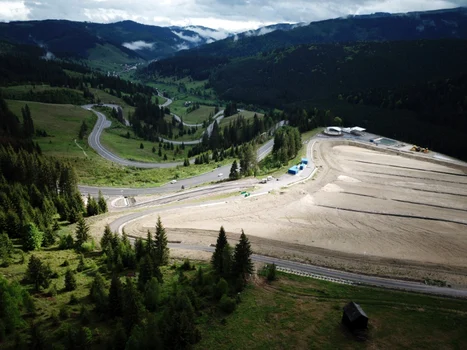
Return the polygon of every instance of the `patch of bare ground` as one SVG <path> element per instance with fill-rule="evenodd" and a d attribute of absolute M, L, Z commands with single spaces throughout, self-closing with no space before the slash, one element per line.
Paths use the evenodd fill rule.
<path fill-rule="evenodd" d="M 405 279 L 422 280 L 426 278 L 444 280 L 452 285 L 467 287 L 467 175 L 461 169 L 359 147 L 320 141 L 314 147 L 313 156 L 319 171 L 314 180 L 264 196 L 231 201 L 211 207 L 194 207 L 187 209 L 170 209 L 161 213 L 164 224 L 168 229 L 170 240 L 179 240 L 187 244 L 208 245 L 214 243 L 221 224 L 230 233 L 229 238 L 234 245 L 242 228 L 250 238 L 254 251 L 258 253 L 366 274 L 389 276 Z M 148 228 L 154 228 L 158 215 L 153 215 L 129 224 L 126 228 L 127 232 L 136 235 L 144 235 Z"/>

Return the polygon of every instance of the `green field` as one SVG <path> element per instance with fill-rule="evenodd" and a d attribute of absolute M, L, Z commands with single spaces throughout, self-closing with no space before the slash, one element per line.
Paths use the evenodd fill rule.
<path fill-rule="evenodd" d="M 228 126 L 230 122 L 232 122 L 241 116 L 246 120 L 254 119 L 253 118 L 255 114 L 260 118 L 264 116 L 264 114 L 259 113 L 251 111 L 243 111 L 228 117 L 222 119 L 219 126 L 222 127 Z"/>
<path fill-rule="evenodd" d="M 125 159 L 147 162 L 163 162 L 164 155 L 166 153 L 168 160 L 164 162 L 171 162 L 176 160 L 183 161 L 188 155 L 188 151 L 192 148 L 189 146 L 185 146 L 185 150 L 181 150 L 176 155 L 174 150 L 166 150 L 162 148 L 162 156 L 158 156 L 159 147 L 159 143 L 154 143 L 137 138 L 135 136 L 131 130 L 129 140 L 125 136 L 129 129 L 128 128 L 115 126 L 105 130 L 101 137 L 101 142 L 107 149 Z M 144 149 L 139 148 L 142 143 L 144 147 Z M 152 147 L 155 147 L 156 151 L 152 152 Z"/>
<path fill-rule="evenodd" d="M 183 118 L 184 122 L 192 124 L 199 124 L 203 123 L 204 120 L 208 120 L 210 115 L 214 115 L 215 109 L 215 107 L 209 106 L 199 105 L 201 106 L 197 109 L 189 113 L 182 114 L 178 115 Z"/>
<path fill-rule="evenodd" d="M 21 109 L 26 103 L 30 108 L 32 117 L 36 128 L 42 129 L 52 136 L 48 137 L 38 137 L 33 140 L 38 143 L 45 154 L 57 156 L 70 161 L 74 166 L 80 183 L 90 185 L 113 186 L 151 187 L 163 185 L 173 179 L 184 178 L 198 175 L 216 169 L 216 164 L 191 165 L 187 167 L 180 166 L 176 168 L 160 169 L 140 169 L 129 167 L 124 167 L 106 160 L 97 154 L 88 144 L 87 139 L 76 142 L 84 149 L 79 148 L 74 141 L 77 137 L 81 123 L 85 119 L 91 132 L 97 118 L 93 113 L 77 106 L 48 104 L 26 101 L 7 100 L 8 106 L 21 120 Z M 149 157 L 153 157 L 151 143 L 143 141 L 145 152 L 151 152 Z M 135 146 L 135 154 L 140 151 L 139 146 L 141 141 L 132 140 Z M 163 150 L 163 155 L 165 151 L 170 160 L 171 151 Z M 109 136 L 117 139 L 121 137 L 116 130 L 117 135 Z M 158 143 L 155 148 L 158 152 Z M 225 160 L 222 164 L 230 162 Z M 110 135 L 106 132 L 102 135 Z M 153 156 L 158 158 L 157 153 Z"/>
<path fill-rule="evenodd" d="M 117 164 L 106 161 L 101 157 L 93 153 L 88 159 L 75 158 L 70 160 L 74 166 L 78 175 L 80 184 L 103 186 L 128 187 L 146 188 L 151 187 L 157 187 L 166 184 L 173 179 L 181 179 L 196 176 L 216 169 L 218 164 L 224 165 L 232 163 L 232 160 L 226 160 L 222 162 L 198 165 L 192 165 L 185 167 L 181 165 L 174 168 L 140 169 L 129 167 L 124 167 Z"/>
<path fill-rule="evenodd" d="M 121 106 L 123 110 L 123 111 L 124 116 L 127 120 L 130 113 L 134 113 L 134 107 L 128 105 L 126 102 L 119 98 L 115 96 L 111 95 L 105 91 L 91 88 L 90 90 L 94 95 L 96 99 L 100 99 L 101 104 L 102 103 L 115 104 Z"/>
<path fill-rule="evenodd" d="M 465 349 L 467 345 L 467 301 L 432 297 L 423 295 L 391 291 L 366 287 L 347 286 L 291 275 L 279 274 L 279 280 L 270 284 L 258 281 L 255 286 L 250 286 L 241 296 L 242 301 L 235 312 L 225 318 L 225 326 L 218 322 L 206 322 L 201 325 L 203 337 L 197 348 L 202 349 L 399 349 Z M 349 300 L 359 303 L 369 318 L 369 328 L 366 341 L 357 341 L 353 335 L 341 326 L 342 308 Z"/>
<path fill-rule="evenodd" d="M 78 106 L 50 104 L 26 101 L 6 100 L 11 111 L 21 119 L 21 110 L 26 104 L 29 106 L 34 123 L 36 129 L 40 129 L 45 130 L 51 137 L 37 137 L 33 140 L 38 143 L 44 153 L 51 155 L 63 157 L 71 157 L 86 158 L 82 150 L 75 144 L 75 138 L 81 147 L 86 148 L 87 144 L 86 141 L 78 140 L 78 135 L 83 119 L 87 124 L 90 132 L 95 123 L 97 118 L 93 113 Z"/>

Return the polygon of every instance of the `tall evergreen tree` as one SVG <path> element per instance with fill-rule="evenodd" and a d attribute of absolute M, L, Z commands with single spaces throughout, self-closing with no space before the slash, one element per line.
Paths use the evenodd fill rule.
<path fill-rule="evenodd" d="M 0 233 L 0 265 L 3 266 L 9 266 L 13 251 L 13 244 L 6 233 L 2 233 L 1 235 Z"/>
<path fill-rule="evenodd" d="M 30 138 L 35 135 L 34 134 L 35 131 L 33 122 L 29 107 L 27 104 L 22 108 L 23 124 L 23 128 L 24 134 L 26 138 Z"/>
<path fill-rule="evenodd" d="M 130 334 L 133 327 L 134 326 L 139 323 L 143 315 L 144 309 L 141 296 L 138 291 L 135 287 L 131 278 L 127 277 L 125 285 L 123 291 L 123 320 L 124 326 L 128 334 Z"/>
<path fill-rule="evenodd" d="M 239 243 L 235 247 L 233 266 L 233 273 L 235 276 L 240 277 L 245 281 L 247 274 L 251 274 L 253 271 L 253 264 L 251 260 L 252 250 L 251 252 L 251 247 L 250 243 L 243 230 L 241 235 Z"/>
<path fill-rule="evenodd" d="M 138 286 L 141 291 L 144 291 L 146 284 L 151 278 L 156 277 L 161 283 L 162 279 L 162 275 L 160 271 L 158 266 L 154 264 L 153 259 L 149 255 L 145 255 L 141 260 L 139 266 L 138 282 Z"/>
<path fill-rule="evenodd" d="M 143 240 L 139 237 L 138 237 L 135 242 L 134 248 L 135 252 L 136 260 L 138 263 L 145 254 L 146 254 L 145 247 Z"/>
<path fill-rule="evenodd" d="M 87 201 L 86 210 L 87 216 L 91 216 L 98 215 L 99 213 L 99 206 L 97 202 L 94 197 L 92 197 L 89 193 L 87 197 Z"/>
<path fill-rule="evenodd" d="M 38 229 L 34 223 L 28 223 L 24 229 L 23 238 L 23 247 L 26 251 L 39 249 L 42 245 L 43 241 L 43 233 Z"/>
<path fill-rule="evenodd" d="M 106 225 L 105 228 L 104 233 L 102 237 L 100 242 L 101 248 L 104 251 L 110 246 L 112 245 L 113 234 L 112 233 L 109 225 Z"/>
<path fill-rule="evenodd" d="M 101 274 L 97 272 L 91 284 L 89 297 L 95 304 L 97 310 L 102 312 L 107 309 L 107 300 L 108 298 L 106 290 L 105 282 Z"/>
<path fill-rule="evenodd" d="M 123 287 L 120 279 L 117 274 L 113 274 L 109 290 L 108 302 L 109 312 L 111 317 L 117 317 L 122 316 L 123 304 Z"/>
<path fill-rule="evenodd" d="M 155 261 L 157 265 L 162 266 L 168 264 L 169 254 L 169 249 L 167 246 L 167 236 L 164 228 L 162 224 L 160 216 L 159 216 L 156 224 L 155 241 L 155 255 L 156 253 Z"/>
<path fill-rule="evenodd" d="M 160 296 L 159 285 L 159 281 L 155 278 L 154 277 L 147 281 L 144 292 L 144 303 L 148 311 L 155 312 L 159 303 Z"/>
<path fill-rule="evenodd" d="M 108 210 L 107 204 L 105 198 L 104 198 L 102 193 L 100 189 L 99 191 L 97 205 L 98 203 L 98 209 L 99 214 L 106 213 Z"/>
<path fill-rule="evenodd" d="M 71 269 L 67 269 L 66 273 L 65 274 L 65 290 L 68 291 L 72 291 L 76 289 L 77 285 L 75 275 Z"/>
<path fill-rule="evenodd" d="M 161 324 L 161 332 L 164 337 L 164 345 L 170 349 L 182 349 L 191 348 L 191 345 L 197 343 L 200 339 L 199 331 L 196 327 L 195 322 L 195 314 L 193 306 L 184 289 L 176 295 L 172 297 L 163 315 L 163 321 Z"/>
<path fill-rule="evenodd" d="M 215 250 L 211 259 L 211 263 L 213 267 L 217 274 L 222 275 L 225 273 L 224 264 L 224 249 L 228 244 L 225 231 L 223 227 L 224 226 L 221 226 L 217 240 Z"/>
<path fill-rule="evenodd" d="M 238 179 L 239 177 L 239 172 L 238 165 L 236 160 L 233 161 L 235 162 L 233 162 L 230 170 L 229 179 L 234 180 Z"/>
<path fill-rule="evenodd" d="M 84 243 L 88 240 L 89 236 L 89 228 L 84 219 L 81 215 L 78 220 L 77 226 L 75 234 L 76 236 L 75 245 L 78 250 L 80 250 L 83 243 Z"/>
<path fill-rule="evenodd" d="M 39 291 L 40 287 L 46 288 L 49 286 L 51 273 L 50 268 L 46 265 L 38 258 L 32 255 L 29 261 L 26 273 L 26 276 L 29 281 L 34 284 L 35 291 Z"/>

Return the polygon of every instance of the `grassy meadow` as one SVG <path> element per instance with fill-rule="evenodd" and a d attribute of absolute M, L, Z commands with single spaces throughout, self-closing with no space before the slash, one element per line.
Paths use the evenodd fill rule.
<path fill-rule="evenodd" d="M 29 106 L 36 130 L 38 129 L 45 130 L 49 136 L 45 137 L 35 137 L 34 141 L 38 143 L 44 153 L 56 156 L 86 158 L 82 150 L 76 145 L 75 140 L 81 147 L 86 148 L 87 144 L 85 140 L 78 140 L 78 135 L 82 122 L 85 121 L 88 126 L 90 133 L 97 119 L 93 113 L 75 105 L 66 105 L 50 104 L 26 101 L 6 100 L 11 111 L 21 119 L 21 110 L 26 104 Z"/>
<path fill-rule="evenodd" d="M 297 276 L 279 273 L 279 280 L 270 284 L 262 280 L 257 281 L 242 293 L 241 302 L 234 313 L 226 317 L 224 322 L 207 321 L 200 324 L 203 338 L 196 348 L 201 349 L 388 349 L 463 349 L 467 347 L 467 301 L 435 297 L 366 287 L 341 285 Z M 350 301 L 357 302 L 369 316 L 369 327 L 366 341 L 359 341 L 341 325 L 342 309 Z"/>

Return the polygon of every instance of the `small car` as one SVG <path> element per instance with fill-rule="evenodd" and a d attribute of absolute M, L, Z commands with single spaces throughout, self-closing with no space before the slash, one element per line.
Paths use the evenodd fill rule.
<path fill-rule="evenodd" d="M 174 184 L 178 181 L 177 180 L 173 180 L 169 183 Z"/>
<path fill-rule="evenodd" d="M 223 173 L 219 173 L 218 176 L 218 177 L 222 177 L 223 175 Z"/>

